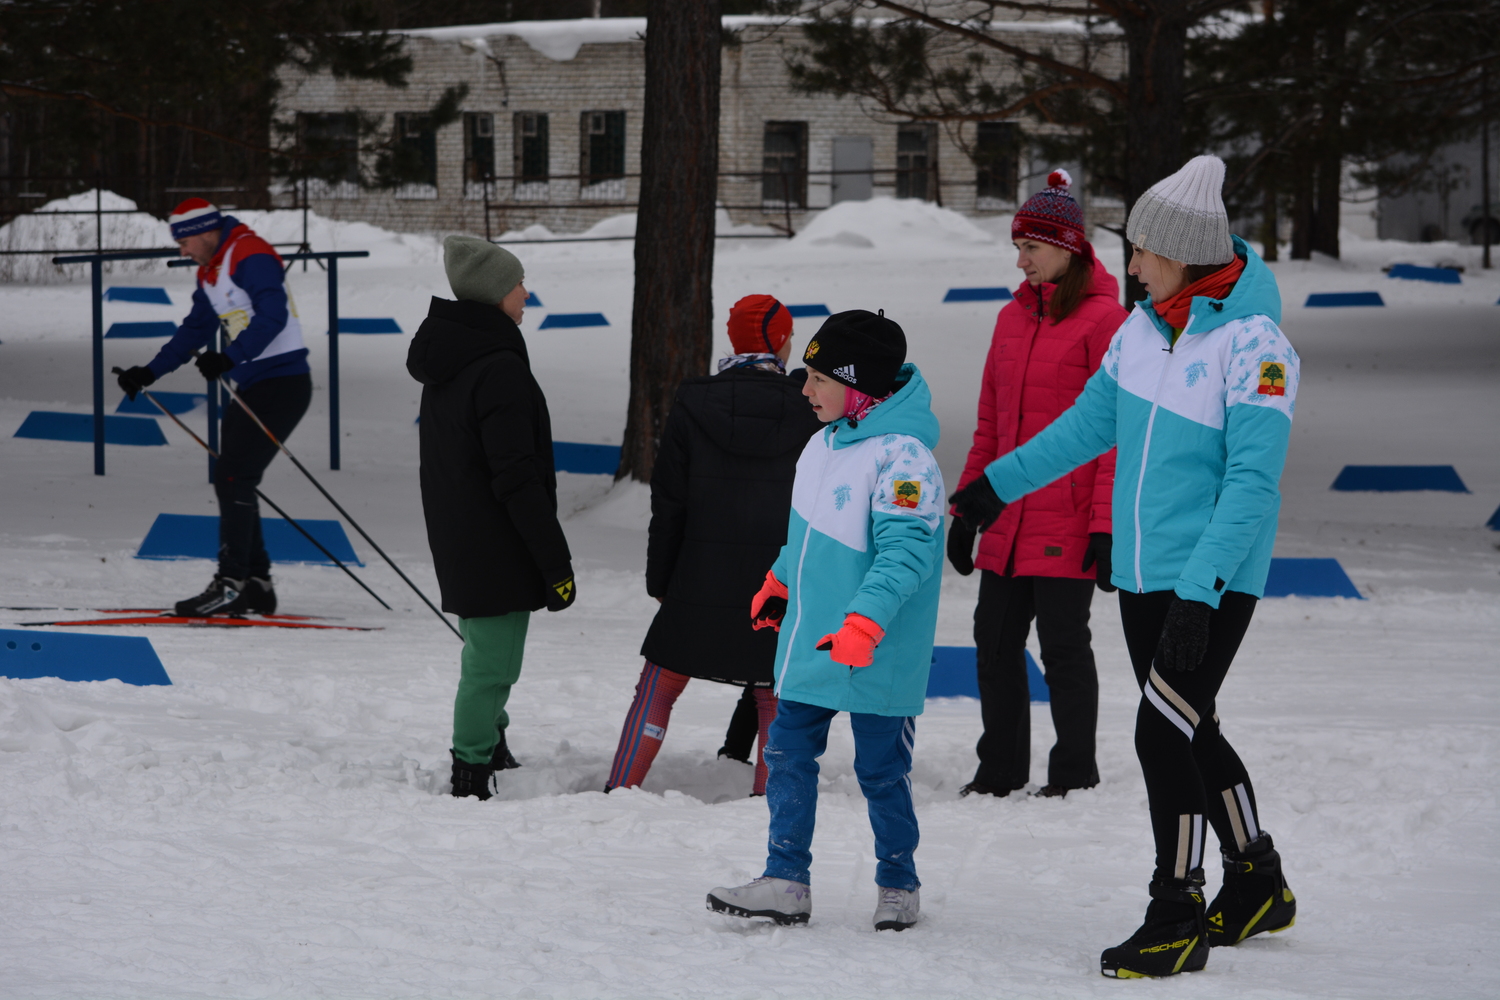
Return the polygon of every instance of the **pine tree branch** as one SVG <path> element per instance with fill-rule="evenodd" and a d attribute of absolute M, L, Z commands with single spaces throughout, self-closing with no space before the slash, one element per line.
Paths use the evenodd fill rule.
<path fill-rule="evenodd" d="M 910 6 L 890 0 L 871 0 L 875 5 L 891 10 L 911 19 L 998 50 L 1071 77 L 1090 88 L 1103 90 L 1122 100 L 1126 98 L 1125 88 L 1117 82 L 1071 64 L 1015 46 L 968 27 L 931 16 Z"/>

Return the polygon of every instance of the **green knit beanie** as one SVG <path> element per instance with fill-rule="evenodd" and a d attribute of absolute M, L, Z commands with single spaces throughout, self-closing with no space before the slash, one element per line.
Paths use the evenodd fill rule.
<path fill-rule="evenodd" d="M 524 268 L 519 259 L 507 250 L 481 238 L 459 235 L 445 237 L 443 245 L 445 271 L 456 299 L 498 305 L 524 278 Z"/>

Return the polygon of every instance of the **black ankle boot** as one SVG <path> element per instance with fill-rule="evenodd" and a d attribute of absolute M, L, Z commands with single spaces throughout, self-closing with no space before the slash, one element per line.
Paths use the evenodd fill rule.
<path fill-rule="evenodd" d="M 1231 946 L 1259 933 L 1275 933 L 1293 926 L 1296 912 L 1295 896 L 1287 886 L 1281 866 L 1281 860 L 1269 834 L 1263 832 L 1241 852 L 1222 851 L 1224 874 L 1223 886 L 1207 909 L 1207 925 L 1208 941 L 1211 946 Z"/>
<path fill-rule="evenodd" d="M 499 740 L 492 754 L 490 764 L 491 770 L 497 772 L 502 770 L 519 768 L 521 765 L 509 751 L 506 739 L 505 730 L 501 729 L 498 734 Z"/>
<path fill-rule="evenodd" d="M 1149 889 L 1151 899 L 1142 926 L 1121 945 L 1105 950 L 1101 956 L 1101 973 L 1107 977 L 1124 978 L 1153 978 L 1200 970 L 1205 967 L 1208 955 L 1205 930 L 1204 877 L 1202 869 L 1194 869 L 1187 879 L 1158 879 L 1151 881 Z"/>
<path fill-rule="evenodd" d="M 489 764 L 472 764 L 459 760 L 450 748 L 452 760 L 452 796 L 457 797 L 473 796 L 483 801 L 491 797 L 490 782 L 493 770 Z"/>

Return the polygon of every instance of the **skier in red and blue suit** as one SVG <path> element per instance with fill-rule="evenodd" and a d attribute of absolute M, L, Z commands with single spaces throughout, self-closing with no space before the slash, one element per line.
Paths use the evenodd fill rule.
<path fill-rule="evenodd" d="M 191 310 L 174 335 L 147 365 L 130 368 L 119 376 L 119 385 L 132 400 L 140 390 L 192 360 L 210 383 L 225 375 L 236 381 L 239 394 L 272 433 L 283 442 L 305 414 L 311 399 L 312 383 L 300 323 L 286 286 L 282 260 L 272 246 L 248 227 L 201 198 L 189 198 L 178 205 L 169 218 L 172 236 L 184 255 L 199 264 Z M 175 614 L 192 617 L 249 612 L 270 613 L 277 608 L 255 491 L 277 448 L 238 404 L 225 408 L 214 486 L 220 507 L 218 571 L 204 593 L 176 604 Z M 212 350 L 215 336 L 222 328 L 225 340 L 223 351 Z"/>

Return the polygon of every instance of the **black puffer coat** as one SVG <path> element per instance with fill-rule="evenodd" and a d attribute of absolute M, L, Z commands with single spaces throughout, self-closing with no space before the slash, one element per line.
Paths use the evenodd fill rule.
<path fill-rule="evenodd" d="M 796 462 L 808 439 L 822 426 L 801 392 L 807 374 L 800 370 L 788 376 L 752 369 L 732 369 L 718 375 L 685 380 L 678 390 L 654 466 L 647 569 L 647 592 L 664 600 L 643 643 L 642 655 L 658 665 L 688 676 L 745 684 L 770 684 L 777 637 L 772 629 L 752 630 L 749 605 L 785 541 Z"/>
<path fill-rule="evenodd" d="M 467 618 L 537 610 L 547 603 L 547 584 L 571 576 L 571 556 L 557 517 L 556 484 L 549 416 L 544 396 L 530 371 L 525 342 L 516 324 L 494 305 L 434 298 L 428 315 L 413 337 L 407 360 L 408 372 L 423 385 L 420 415 L 421 486 L 427 531 L 441 591 L 443 610 Z"/>

